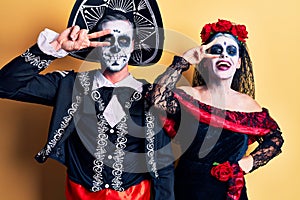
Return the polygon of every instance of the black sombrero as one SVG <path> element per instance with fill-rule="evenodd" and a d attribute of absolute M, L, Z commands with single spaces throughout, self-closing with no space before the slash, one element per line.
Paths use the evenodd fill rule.
<path fill-rule="evenodd" d="M 93 32 L 94 28 L 101 19 L 109 12 L 121 12 L 127 15 L 129 14 L 133 16 L 133 22 L 135 23 L 136 31 L 135 47 L 128 64 L 138 66 L 144 66 L 156 63 L 160 59 L 162 52 L 164 40 L 164 36 L 163 25 L 159 8 L 155 0 L 77 0 L 73 8 L 69 19 L 68 26 L 78 25 L 83 29 L 87 29 L 91 32 Z M 99 62 L 97 58 L 89 55 L 93 48 L 87 48 L 79 51 L 75 51 L 70 53 L 71 56 L 84 60 Z"/>

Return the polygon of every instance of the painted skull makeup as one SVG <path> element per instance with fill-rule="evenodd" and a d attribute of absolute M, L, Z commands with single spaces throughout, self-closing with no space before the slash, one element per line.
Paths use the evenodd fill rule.
<path fill-rule="evenodd" d="M 218 33 L 217 35 L 216 33 L 215 39 L 217 39 L 217 42 L 207 51 L 211 54 L 220 55 L 227 55 L 231 57 L 238 56 L 239 56 L 238 53 L 239 48 L 235 38 L 231 35 L 226 33 Z M 222 37 L 222 36 L 225 37 L 224 39 L 220 39 L 219 37 L 223 38 Z M 229 40 L 225 39 L 226 38 L 230 39 Z"/>
<path fill-rule="evenodd" d="M 213 45 L 210 49 L 210 53 L 213 54 L 219 55 L 223 53 L 224 49 L 222 45 L 218 44 Z M 232 45 L 230 45 L 225 48 L 226 52 L 229 56 L 235 56 L 237 53 L 237 47 Z"/>
<path fill-rule="evenodd" d="M 233 39 L 231 35 L 225 34 L 219 34 L 215 39 L 215 43 L 213 46 L 208 49 L 208 53 L 216 55 L 219 55 L 219 57 L 211 59 L 212 65 L 209 69 L 209 70 L 211 77 L 214 77 L 218 79 L 232 79 L 236 71 L 236 69 L 240 67 L 239 48 L 237 43 L 234 38 Z"/>
<path fill-rule="evenodd" d="M 130 56 L 133 50 L 133 30 L 132 26 L 128 21 L 122 20 L 117 20 L 113 21 L 105 22 L 102 26 L 102 30 L 107 29 L 111 30 L 111 34 L 107 36 L 101 38 L 101 41 L 111 42 L 110 46 L 101 47 L 101 58 L 102 56 L 101 62 L 102 66 L 112 71 L 116 72 L 122 70 L 127 64 L 130 58 Z"/>

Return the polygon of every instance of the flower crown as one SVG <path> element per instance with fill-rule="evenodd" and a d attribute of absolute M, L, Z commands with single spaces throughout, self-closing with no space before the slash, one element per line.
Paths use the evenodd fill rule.
<path fill-rule="evenodd" d="M 201 34 L 202 43 L 204 43 L 208 40 L 211 35 L 218 33 L 227 33 L 231 34 L 237 38 L 241 43 L 245 43 L 247 41 L 244 39 L 248 38 L 247 35 L 248 33 L 245 25 L 233 24 L 232 22 L 225 20 L 223 20 L 219 19 L 218 22 L 210 24 L 210 23 L 205 25 L 202 30 L 201 33 Z"/>

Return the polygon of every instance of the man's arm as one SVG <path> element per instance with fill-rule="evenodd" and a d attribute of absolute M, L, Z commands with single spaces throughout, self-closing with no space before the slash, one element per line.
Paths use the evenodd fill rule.
<path fill-rule="evenodd" d="M 45 54 L 39 49 L 38 45 L 34 45 L 22 54 L 14 59 L 6 65 L 0 70 L 0 97 L 29 102 L 41 103 L 43 104 L 50 105 L 53 97 L 55 96 L 55 89 L 56 87 L 54 83 L 56 82 L 57 76 L 53 74 L 46 75 L 44 76 L 38 74 L 49 66 L 51 62 L 55 59 L 55 57 Z"/>
<path fill-rule="evenodd" d="M 94 47 L 108 45 L 108 44 L 101 42 L 91 42 L 89 40 L 109 33 L 109 31 L 102 31 L 91 34 L 87 34 L 87 31 L 76 26 L 64 30 L 61 35 L 47 29 L 39 35 L 38 43 L 34 45 L 21 55 L 11 61 L 0 70 L 0 98 L 5 98 L 28 102 L 37 103 L 47 105 L 54 105 L 57 89 L 61 79 L 65 77 L 68 72 L 55 72 L 44 75 L 40 75 L 39 73 L 50 65 L 50 64 L 54 59 L 66 56 L 68 51 L 80 50 L 80 49 L 88 47 Z"/>

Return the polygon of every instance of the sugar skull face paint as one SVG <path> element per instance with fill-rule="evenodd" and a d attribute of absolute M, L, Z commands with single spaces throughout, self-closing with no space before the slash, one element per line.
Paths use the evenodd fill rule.
<path fill-rule="evenodd" d="M 102 30 L 107 29 L 111 30 L 111 34 L 107 36 L 101 38 L 101 41 L 111 42 L 110 46 L 101 47 L 101 58 L 102 56 L 101 62 L 102 66 L 108 69 L 108 70 L 116 72 L 122 70 L 127 64 L 130 58 L 131 54 L 133 50 L 133 28 L 129 21 L 122 20 L 117 20 L 113 21 L 105 22 L 102 26 Z"/>
<path fill-rule="evenodd" d="M 237 42 L 230 36 L 225 34 L 221 34 L 215 38 L 215 43 L 209 50 L 208 48 L 208 53 L 218 55 L 220 56 L 212 59 L 212 67 L 211 65 L 209 72 L 210 70 L 211 77 L 215 77 L 219 79 L 230 79 L 234 76 L 236 69 L 240 67 L 239 48 Z"/>
<path fill-rule="evenodd" d="M 224 48 L 223 46 L 219 44 L 217 44 L 213 45 L 210 49 L 210 53 L 212 54 L 216 54 L 219 55 L 223 53 L 223 51 L 226 50 L 226 51 L 229 56 L 233 56 L 237 55 L 237 47 L 233 45 L 231 45 L 227 46 L 224 50 Z"/>

